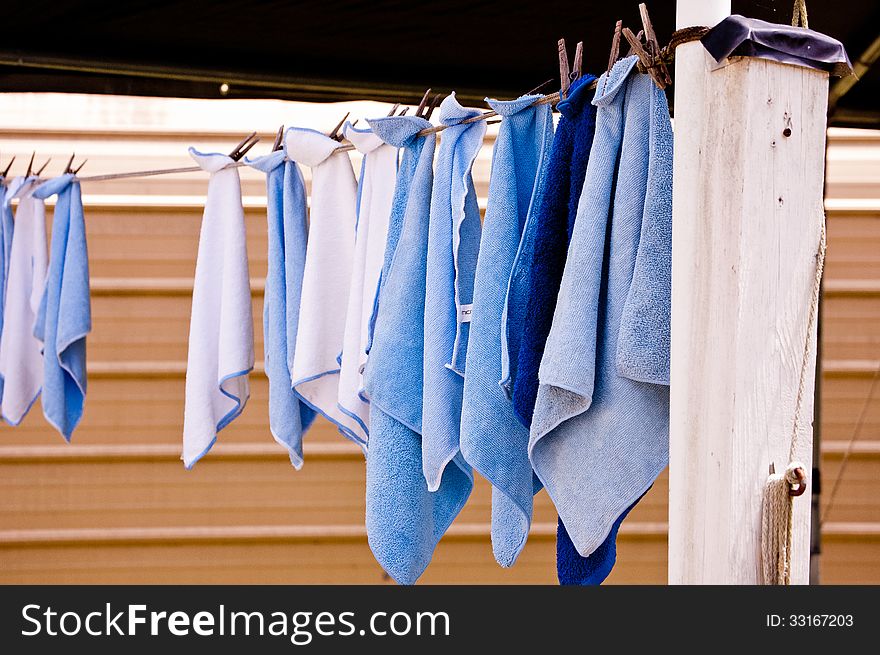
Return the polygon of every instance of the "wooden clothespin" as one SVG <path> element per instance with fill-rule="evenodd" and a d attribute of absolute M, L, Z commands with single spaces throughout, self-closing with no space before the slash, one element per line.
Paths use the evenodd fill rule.
<path fill-rule="evenodd" d="M 238 161 L 261 139 L 256 134 L 256 132 L 252 132 L 239 143 L 228 155 L 233 161 Z"/>
<path fill-rule="evenodd" d="M 638 38 L 628 28 L 624 28 L 623 34 L 638 57 L 642 65 L 660 89 L 664 89 L 672 81 L 665 64 L 659 59 L 660 49 L 645 3 L 641 3 L 639 7 L 641 15 L 645 40 L 645 47 Z"/>
<path fill-rule="evenodd" d="M 560 98 L 564 98 L 569 88 L 569 77 L 570 73 L 569 68 L 569 63 L 565 41 L 564 39 L 558 39 L 558 56 L 559 62 Z"/>
<path fill-rule="evenodd" d="M 398 116 L 402 116 L 406 115 L 409 109 L 409 107 L 404 107 L 400 112 L 398 115 Z"/>
<path fill-rule="evenodd" d="M 603 93 L 614 64 L 619 60 L 620 40 L 623 29 L 623 24 L 622 20 L 618 20 L 615 25 L 609 57 L 608 65 L 603 84 Z"/>
<path fill-rule="evenodd" d="M 620 45 L 620 41 L 623 28 L 623 24 L 622 20 L 618 20 L 615 26 L 609 58 L 607 73 L 610 72 L 614 65 L 619 60 Z"/>
<path fill-rule="evenodd" d="M 388 113 L 386 117 L 390 117 L 394 115 L 398 108 L 399 108 L 400 104 L 401 103 L 397 102 L 392 107 Z"/>
<path fill-rule="evenodd" d="M 1 177 L 6 178 L 8 175 L 12 165 L 15 160 L 16 156 L 13 156 L 10 161 L 6 168 L 0 176 Z"/>
<path fill-rule="evenodd" d="M 437 93 L 427 106 L 424 113 L 423 118 L 429 121 L 436 107 L 440 104 L 440 100 L 443 94 Z"/>
<path fill-rule="evenodd" d="M 415 112 L 415 116 L 419 117 L 423 117 L 423 113 L 424 113 L 427 102 L 432 89 L 428 88 L 424 94 Z"/>
<path fill-rule="evenodd" d="M 29 178 L 31 176 L 32 170 L 33 165 L 35 157 L 35 151 L 33 151 L 27 169 L 26 173 L 25 178 Z"/>
<path fill-rule="evenodd" d="M 280 151 L 283 147 L 282 140 L 283 142 L 284 125 L 281 125 L 278 130 L 275 137 L 272 148 L 272 152 Z"/>
<path fill-rule="evenodd" d="M 34 176 L 39 177 L 51 161 L 51 157 L 46 159 L 46 161 L 39 169 L 35 171 Z"/>
<path fill-rule="evenodd" d="M 349 116 L 351 112 L 347 112 L 339 122 L 329 134 L 329 138 L 339 141 L 343 138 L 339 131 L 342 127 Z"/>
<path fill-rule="evenodd" d="M 571 82 L 573 82 L 580 78 L 582 74 L 583 58 L 583 42 L 579 41 L 576 45 L 576 48 L 573 65 L 573 70 L 570 74 Z"/>
<path fill-rule="evenodd" d="M 651 50 L 653 69 L 657 73 L 657 77 L 663 81 L 663 88 L 672 82 L 671 77 L 665 63 L 660 58 L 662 48 L 660 46 L 650 19 L 647 7 L 645 3 L 640 3 L 639 7 L 646 43 L 650 46 Z"/>
<path fill-rule="evenodd" d="M 644 37 L 644 31 L 640 29 L 636 36 L 636 40 L 641 43 Z M 625 56 L 627 57 L 631 56 L 635 54 L 634 50 L 631 45 L 630 46 Z"/>
<path fill-rule="evenodd" d="M 83 167 L 87 161 L 85 158 L 82 163 L 75 169 L 71 168 L 75 157 L 75 153 L 73 153 L 67 163 L 64 169 L 64 174 L 71 174 L 76 175 Z"/>
<path fill-rule="evenodd" d="M 570 69 L 565 40 L 559 38 L 558 45 L 558 49 L 560 77 L 560 99 L 566 96 L 572 82 L 576 80 L 580 77 L 582 70 L 583 48 L 583 42 L 577 42 L 574 60 Z"/>

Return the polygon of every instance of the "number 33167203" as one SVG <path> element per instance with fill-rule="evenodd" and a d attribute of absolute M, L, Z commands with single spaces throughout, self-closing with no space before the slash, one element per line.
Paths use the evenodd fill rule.
<path fill-rule="evenodd" d="M 767 617 L 767 627 L 852 627 L 854 623 L 853 615 L 847 614 L 793 614 L 786 617 L 770 613 Z"/>

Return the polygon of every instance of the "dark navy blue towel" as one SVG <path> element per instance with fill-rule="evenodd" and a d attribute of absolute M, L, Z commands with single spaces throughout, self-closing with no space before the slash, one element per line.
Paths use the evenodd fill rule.
<path fill-rule="evenodd" d="M 596 107 L 591 104 L 593 91 L 587 88 L 595 78 L 587 73 L 573 83 L 566 99 L 557 105 L 561 115 L 555 135 L 543 185 L 543 192 L 535 219 L 537 223 L 525 322 L 518 356 L 517 375 L 514 382 L 512 398 L 516 415 L 526 427 L 530 426 L 538 388 L 538 373 L 547 337 L 550 331 L 568 248 L 584 180 L 595 128 Z"/>
<path fill-rule="evenodd" d="M 632 509 L 640 501 L 636 501 L 619 516 L 606 539 L 589 557 L 582 557 L 578 552 L 561 520 L 558 521 L 557 534 L 557 576 L 561 585 L 597 585 L 602 583 L 610 573 L 616 561 L 616 544 L 617 536 L 620 526 Z"/>

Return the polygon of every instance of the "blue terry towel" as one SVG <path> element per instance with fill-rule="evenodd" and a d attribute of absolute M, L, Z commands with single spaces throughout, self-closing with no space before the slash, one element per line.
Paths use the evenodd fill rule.
<path fill-rule="evenodd" d="M 366 524 L 369 543 L 377 560 L 393 579 L 402 584 L 413 584 L 427 567 L 438 542 L 466 501 L 473 481 L 456 466 L 447 468 L 439 491 L 429 492 L 422 470 L 421 449 L 424 316 L 428 229 L 436 136 L 416 137 L 417 132 L 431 125 L 418 117 L 392 117 L 368 121 L 375 133 L 387 143 L 403 149 L 393 203 L 371 348 L 365 371 L 365 387 L 370 400 L 370 440 L 367 461 Z"/>
<path fill-rule="evenodd" d="M 470 339 L 467 351 L 461 424 L 461 450 L 465 460 L 493 484 L 492 541 L 495 558 L 503 566 L 512 566 L 528 538 L 536 483 L 528 456 L 528 429 L 518 421 L 510 401 L 499 384 L 501 377 L 501 322 L 508 280 L 532 203 L 539 175 L 553 139 L 553 121 L 550 104 L 532 105 L 541 96 L 525 96 L 513 101 L 487 101 L 503 119 L 494 148 L 488 200 L 476 271 Z"/>
<path fill-rule="evenodd" d="M 561 585 L 597 585 L 602 583 L 609 575 L 616 561 L 616 538 L 621 524 L 638 501 L 637 500 L 621 514 L 614 523 L 606 539 L 588 556 L 584 557 L 577 550 L 562 521 L 558 520 L 557 533 L 557 576 Z"/>
<path fill-rule="evenodd" d="M 539 198 L 535 200 L 534 220 L 529 223 L 534 235 L 532 252 L 523 254 L 519 265 L 531 273 L 523 320 L 512 398 L 515 412 L 524 426 L 530 425 L 538 388 L 538 370 L 551 324 L 588 161 L 595 129 L 596 108 L 590 101 L 593 92 L 588 88 L 595 77 L 587 73 L 573 83 L 565 99 L 557 105 L 561 115 L 554 139 Z M 582 558 L 574 548 L 560 519 L 557 532 L 557 568 L 561 584 L 589 584 L 601 582 L 596 574 L 610 567 L 604 555 L 614 555 L 614 534 L 589 558 Z"/>
<path fill-rule="evenodd" d="M 517 375 L 512 394 L 514 408 L 523 425 L 530 426 L 538 386 L 538 371 L 547 336 L 550 330 L 557 297 L 591 148 L 595 129 L 596 108 L 590 103 L 592 92 L 588 87 L 595 77 L 591 75 L 584 75 L 572 84 L 565 99 L 557 105 L 561 115 L 553 142 L 542 186 L 542 193 L 534 213 L 534 241 L 530 260 L 521 262 L 531 270 L 521 341 L 518 353 Z"/>
<path fill-rule="evenodd" d="M 453 92 L 440 104 L 440 122 L 448 127 L 442 134 L 436 162 L 430 210 L 424 328 L 424 384 L 423 388 L 422 449 L 423 471 L 430 491 L 437 491 L 446 465 L 453 460 L 468 477 L 472 476 L 471 468 L 461 456 L 459 448 L 463 384 L 473 298 L 473 285 L 481 232 L 480 213 L 472 176 L 472 167 L 486 131 L 485 121 L 462 123 L 465 119 L 480 115 L 480 111 L 461 107 Z"/>
<path fill-rule="evenodd" d="M 53 216 L 50 253 L 46 287 L 36 319 L 34 334 L 44 345 L 44 379 L 41 399 L 44 414 L 47 420 L 69 441 L 82 416 L 87 387 L 86 368 L 86 336 L 91 329 L 88 253 L 80 186 L 73 174 L 66 174 L 41 184 L 34 192 L 34 197 L 42 199 L 58 194 Z"/>
<path fill-rule="evenodd" d="M 269 381 L 269 414 L 270 430 L 275 440 L 288 450 L 291 462 L 298 470 L 303 464 L 302 440 L 304 434 L 315 418 L 315 413 L 292 388 L 291 372 L 294 357 L 307 238 L 308 234 L 306 192 L 301 172 L 295 163 L 286 159 L 285 149 L 264 156 L 246 160 L 249 165 L 266 173 L 267 196 L 268 250 L 268 266 L 264 295 L 263 320 L 265 370 Z"/>
<path fill-rule="evenodd" d="M 539 370 L 540 383 L 531 427 L 530 456 L 535 470 L 549 492 L 579 554 L 589 556 L 601 546 L 622 516 L 651 485 L 668 460 L 668 379 L 669 321 L 669 297 L 671 258 L 671 190 L 672 132 L 664 93 L 655 87 L 649 76 L 632 71 L 637 59 L 631 56 L 615 64 L 606 83 L 601 77 L 594 102 L 598 108 L 596 131 L 552 325 Z"/>
<path fill-rule="evenodd" d="M 11 206 L 11 201 L 20 190 L 26 181 L 24 177 L 19 176 L 8 181 L 0 176 L 0 334 L 2 334 L 4 321 L 5 294 L 8 277 L 14 226 L 13 214 Z M 0 374 L 0 399 L 3 395 L 4 379 Z"/>

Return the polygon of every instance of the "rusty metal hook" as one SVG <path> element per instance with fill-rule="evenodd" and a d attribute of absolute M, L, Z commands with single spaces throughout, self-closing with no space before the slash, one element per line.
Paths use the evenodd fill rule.
<path fill-rule="evenodd" d="M 806 475 L 804 471 L 801 467 L 797 467 L 792 471 L 797 479 L 797 487 L 791 486 L 789 490 L 789 496 L 796 497 L 803 495 L 806 490 Z"/>

